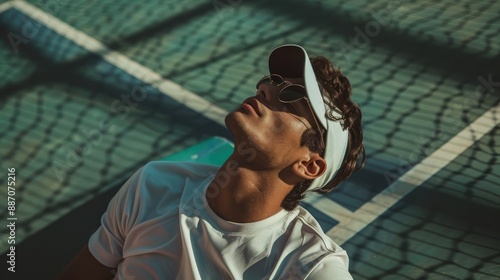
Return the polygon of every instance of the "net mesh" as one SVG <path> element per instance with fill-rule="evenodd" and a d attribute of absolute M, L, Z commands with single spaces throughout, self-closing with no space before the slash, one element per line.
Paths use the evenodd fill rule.
<path fill-rule="evenodd" d="M 350 256 L 354 279 L 494 279 L 498 277 L 500 258 L 500 240 L 498 236 L 500 226 L 493 221 L 498 212 L 498 183 L 500 170 L 497 157 L 500 148 L 499 137 L 500 130 L 495 128 L 453 162 L 434 176 L 416 191 L 397 204 L 343 246 L 349 252 L 353 252 Z"/>
<path fill-rule="evenodd" d="M 354 211 L 435 150 L 499 101 L 500 5 L 497 1 L 370 1 L 258 1 L 230 0 L 166 2 L 162 1 L 29 1 L 72 27 L 98 40 L 107 46 L 224 109 L 231 110 L 245 98 L 255 93 L 254 82 L 266 73 L 266 57 L 271 49 L 282 43 L 299 43 L 311 54 L 329 57 L 349 77 L 354 88 L 354 100 L 362 106 L 368 163 L 364 170 L 330 194 L 329 198 Z M 146 162 L 172 153 L 213 135 L 229 136 L 222 126 L 203 117 L 203 112 L 192 112 L 163 94 L 154 82 L 146 82 L 109 63 L 44 25 L 33 20 L 33 16 L 13 7 L 0 13 L 0 30 L 2 34 L 0 73 L 0 121 L 5 129 L 0 132 L 0 154 L 2 171 L 11 166 L 18 170 L 17 215 L 22 222 L 17 229 L 17 237 L 20 241 L 105 189 L 111 183 L 124 178 Z M 461 246 L 477 246 L 479 251 L 489 248 L 499 251 L 498 239 L 489 230 L 498 230 L 485 221 L 460 226 L 443 224 L 443 218 L 431 215 L 434 204 L 423 204 L 423 199 L 410 196 L 404 205 L 398 205 L 346 245 L 351 255 L 353 273 L 361 279 L 377 277 L 392 272 L 413 279 L 415 275 L 458 278 L 489 276 L 499 268 L 499 255 L 466 253 Z M 498 182 L 498 130 L 494 129 L 421 189 L 477 206 L 479 211 L 497 211 L 500 192 L 494 182 Z M 435 255 L 420 251 L 420 239 L 435 235 L 442 226 L 457 235 L 442 236 L 446 244 Z M 148 97 L 134 99 L 132 94 L 139 87 Z M 12 34 L 22 35 L 24 40 L 16 46 L 12 42 Z M 390 236 L 399 236 L 401 243 L 392 244 Z M 477 244 L 478 235 L 489 242 Z M 2 241 L 0 251 L 4 251 L 6 242 Z M 5 219 L 7 214 L 1 211 L 0 219 Z M 469 262 L 482 264 L 463 266 Z M 458 274 L 448 275 L 455 268 Z"/>

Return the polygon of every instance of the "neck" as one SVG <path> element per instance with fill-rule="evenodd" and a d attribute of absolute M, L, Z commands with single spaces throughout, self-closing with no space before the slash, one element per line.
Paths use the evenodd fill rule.
<path fill-rule="evenodd" d="M 229 221 L 241 223 L 255 222 L 269 217 L 277 213 L 282 209 L 281 203 L 293 186 L 288 185 L 281 180 L 278 175 L 279 171 L 267 170 L 257 170 L 250 167 L 239 164 L 240 162 L 230 157 L 222 166 L 209 186 L 206 193 L 206 197 L 209 204 L 213 211 L 220 217 Z"/>

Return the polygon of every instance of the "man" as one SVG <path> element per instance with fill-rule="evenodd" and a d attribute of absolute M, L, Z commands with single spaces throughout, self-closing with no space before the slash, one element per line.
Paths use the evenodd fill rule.
<path fill-rule="evenodd" d="M 284 45 L 274 50 L 269 57 L 269 75 L 258 81 L 256 96 L 247 99 L 226 117 L 226 125 L 234 136 L 235 148 L 233 153 L 221 167 L 188 163 L 156 162 L 149 163 L 134 174 L 113 198 L 102 218 L 102 225 L 91 237 L 88 244 L 62 274 L 60 279 L 109 279 L 113 270 L 117 279 L 352 279 L 348 271 L 348 258 L 346 252 L 325 235 L 316 220 L 298 204 L 307 191 L 328 192 L 362 166 L 364 162 L 360 109 L 350 100 L 351 88 L 348 80 L 324 57 L 310 59 L 302 47 L 295 45 Z"/>

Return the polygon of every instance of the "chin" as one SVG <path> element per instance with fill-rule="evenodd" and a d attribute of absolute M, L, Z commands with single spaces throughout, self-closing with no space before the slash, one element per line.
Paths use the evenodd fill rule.
<path fill-rule="evenodd" d="M 225 121 L 226 126 L 234 138 L 235 145 L 242 144 L 246 145 L 250 145 L 255 148 L 266 144 L 262 142 L 266 140 L 261 130 L 255 123 L 251 123 L 247 118 L 246 120 L 245 115 L 238 112 L 231 112 L 226 116 Z"/>
<path fill-rule="evenodd" d="M 227 115 L 226 116 L 224 120 L 226 126 L 232 135 L 235 136 L 235 134 L 234 132 L 236 127 L 240 126 L 237 124 L 238 122 L 236 119 L 236 115 L 235 117 L 236 112 L 232 111 L 234 112 L 231 112 Z"/>

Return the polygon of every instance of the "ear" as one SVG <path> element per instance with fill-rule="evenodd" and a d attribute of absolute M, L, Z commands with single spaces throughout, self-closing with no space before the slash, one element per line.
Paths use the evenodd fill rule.
<path fill-rule="evenodd" d="M 311 153 L 308 158 L 303 158 L 295 163 L 292 168 L 293 172 L 298 176 L 304 178 L 302 179 L 307 179 L 311 180 L 316 178 L 320 176 L 325 172 L 326 168 L 326 162 L 319 154 L 315 153 Z"/>

